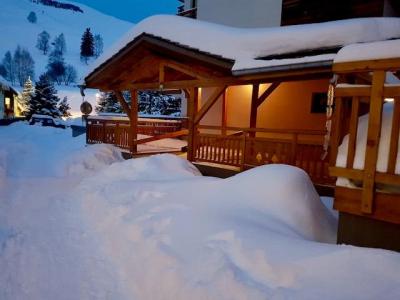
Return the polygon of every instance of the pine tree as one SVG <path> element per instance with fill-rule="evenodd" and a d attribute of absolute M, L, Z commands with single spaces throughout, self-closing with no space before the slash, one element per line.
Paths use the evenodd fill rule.
<path fill-rule="evenodd" d="M 65 96 L 62 101 L 61 100 L 58 106 L 58 109 L 62 117 L 69 117 L 71 116 L 70 111 L 71 108 L 68 102 L 68 100 L 66 96 Z"/>
<path fill-rule="evenodd" d="M 31 11 L 28 16 L 27 18 L 29 22 L 34 24 L 37 23 L 37 17 L 35 12 Z"/>
<path fill-rule="evenodd" d="M 94 55 L 97 59 L 103 52 L 103 46 L 104 48 L 103 40 L 100 34 L 96 34 L 94 37 Z"/>
<path fill-rule="evenodd" d="M 28 112 L 32 96 L 33 96 L 35 90 L 33 86 L 33 84 L 29 76 L 24 85 L 24 87 L 21 95 L 20 102 L 22 108 L 22 112 L 25 113 L 27 113 Z"/>
<path fill-rule="evenodd" d="M 94 39 L 93 35 L 90 30 L 90 28 L 87 28 L 84 33 L 81 40 L 81 47 L 80 52 L 81 60 L 85 62 L 87 65 L 89 58 L 94 56 Z"/>
<path fill-rule="evenodd" d="M 121 113 L 124 111 L 123 110 L 115 95 L 112 93 L 100 93 L 100 97 L 98 99 L 97 104 L 94 110 L 98 113 Z"/>
<path fill-rule="evenodd" d="M 57 105 L 60 100 L 56 94 L 57 92 L 54 87 L 53 83 L 49 80 L 47 74 L 43 74 L 39 77 L 39 81 L 35 85 L 35 92 L 31 99 L 27 116 L 29 118 L 34 114 L 46 115 L 57 118 L 61 116 L 60 112 Z"/>
<path fill-rule="evenodd" d="M 47 54 L 50 48 L 50 35 L 48 32 L 44 31 L 39 34 L 37 39 L 37 43 L 36 47 L 43 52 L 44 55 L 48 55 Z"/>
<path fill-rule="evenodd" d="M 166 95 L 162 93 L 155 91 L 144 91 L 139 93 L 139 98 L 138 107 L 140 114 L 157 115 L 169 115 L 180 116 L 181 110 L 181 99 L 172 95 Z"/>

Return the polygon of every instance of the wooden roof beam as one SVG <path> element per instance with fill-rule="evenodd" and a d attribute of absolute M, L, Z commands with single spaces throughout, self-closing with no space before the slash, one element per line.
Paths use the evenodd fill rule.
<path fill-rule="evenodd" d="M 260 97 L 259 96 L 256 102 L 257 109 L 269 96 L 270 96 L 281 83 L 279 82 L 273 82 Z"/>
<path fill-rule="evenodd" d="M 204 104 L 196 115 L 194 121 L 195 124 L 198 124 L 204 116 L 209 110 L 216 102 L 219 98 L 225 91 L 227 87 L 228 86 L 224 86 L 220 87 L 217 87 L 215 91 L 213 93 Z"/>

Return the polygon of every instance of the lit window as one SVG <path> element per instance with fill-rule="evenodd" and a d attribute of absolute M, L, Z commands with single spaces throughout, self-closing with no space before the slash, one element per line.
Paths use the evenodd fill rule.
<path fill-rule="evenodd" d="M 5 99 L 5 105 L 7 109 L 10 109 L 11 103 L 11 99 L 7 97 Z"/>

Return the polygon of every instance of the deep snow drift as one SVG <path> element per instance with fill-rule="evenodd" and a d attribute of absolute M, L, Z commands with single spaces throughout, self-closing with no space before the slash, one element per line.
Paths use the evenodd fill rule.
<path fill-rule="evenodd" d="M 330 211 L 322 204 L 307 175 L 299 169 L 281 165 L 272 165 L 257 168 L 228 179 L 220 179 L 201 176 L 197 169 L 184 159 L 171 155 L 161 155 L 124 161 L 113 146 L 85 146 L 83 138 L 71 139 L 69 130 L 46 128 L 17 124 L 10 127 L 0 127 L 1 153 L 2 174 L 0 192 L 0 299 L 295 299 L 375 299 L 384 295 L 386 299 L 398 299 L 400 295 L 400 255 L 395 252 L 334 245 L 336 222 Z"/>

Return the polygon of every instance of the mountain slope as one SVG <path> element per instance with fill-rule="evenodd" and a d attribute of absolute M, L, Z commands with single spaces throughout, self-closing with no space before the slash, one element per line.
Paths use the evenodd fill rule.
<path fill-rule="evenodd" d="M 0 60 L 3 58 L 5 53 L 9 50 L 13 52 L 18 45 L 28 49 L 35 60 L 35 64 L 36 78 L 44 71 L 47 63 L 48 57 L 42 54 L 36 47 L 37 35 L 45 29 L 51 36 L 51 42 L 59 33 L 64 33 L 67 45 L 67 52 L 65 56 L 66 62 L 75 66 L 80 77 L 86 72 L 87 66 L 80 61 L 80 46 L 82 34 L 87 27 L 91 28 L 92 34 L 99 34 L 103 37 L 105 49 L 111 45 L 123 35 L 133 24 L 129 23 L 101 13 L 87 6 L 69 1 L 62 0 L 62 2 L 69 3 L 79 6 L 83 11 L 83 13 L 33 3 L 29 0 L 1 0 L 0 7 L 0 36 L 2 40 L 0 44 Z M 37 16 L 37 24 L 28 23 L 27 16 L 31 11 L 35 12 Z"/>
<path fill-rule="evenodd" d="M 61 2 L 73 4 L 79 6 L 83 11 L 83 13 L 43 5 L 34 3 L 29 0 L 1 0 L 0 3 L 0 64 L 5 54 L 9 49 L 12 54 L 18 45 L 28 49 L 35 61 L 35 80 L 46 70 L 48 59 L 41 51 L 36 48 L 37 36 L 45 29 L 51 36 L 51 43 L 61 32 L 65 36 L 67 47 L 67 51 L 64 57 L 67 64 L 71 64 L 77 69 L 78 75 L 78 80 L 87 73 L 88 66 L 80 61 L 80 47 L 82 34 L 87 27 L 91 28 L 92 34 L 99 34 L 103 37 L 104 45 L 104 50 L 108 48 L 133 26 L 132 24 L 101 13 L 87 6 L 70 1 L 60 0 Z M 79 107 L 82 100 L 79 91 L 76 87 L 72 87 L 56 86 L 60 99 L 67 95 L 71 105 L 73 114 L 80 115 Z M 96 104 L 95 91 L 87 91 L 87 99 L 94 105 Z M 35 12 L 37 16 L 37 23 L 33 24 L 28 21 L 27 17 L 31 11 Z M 20 86 L 15 88 L 21 90 Z"/>

